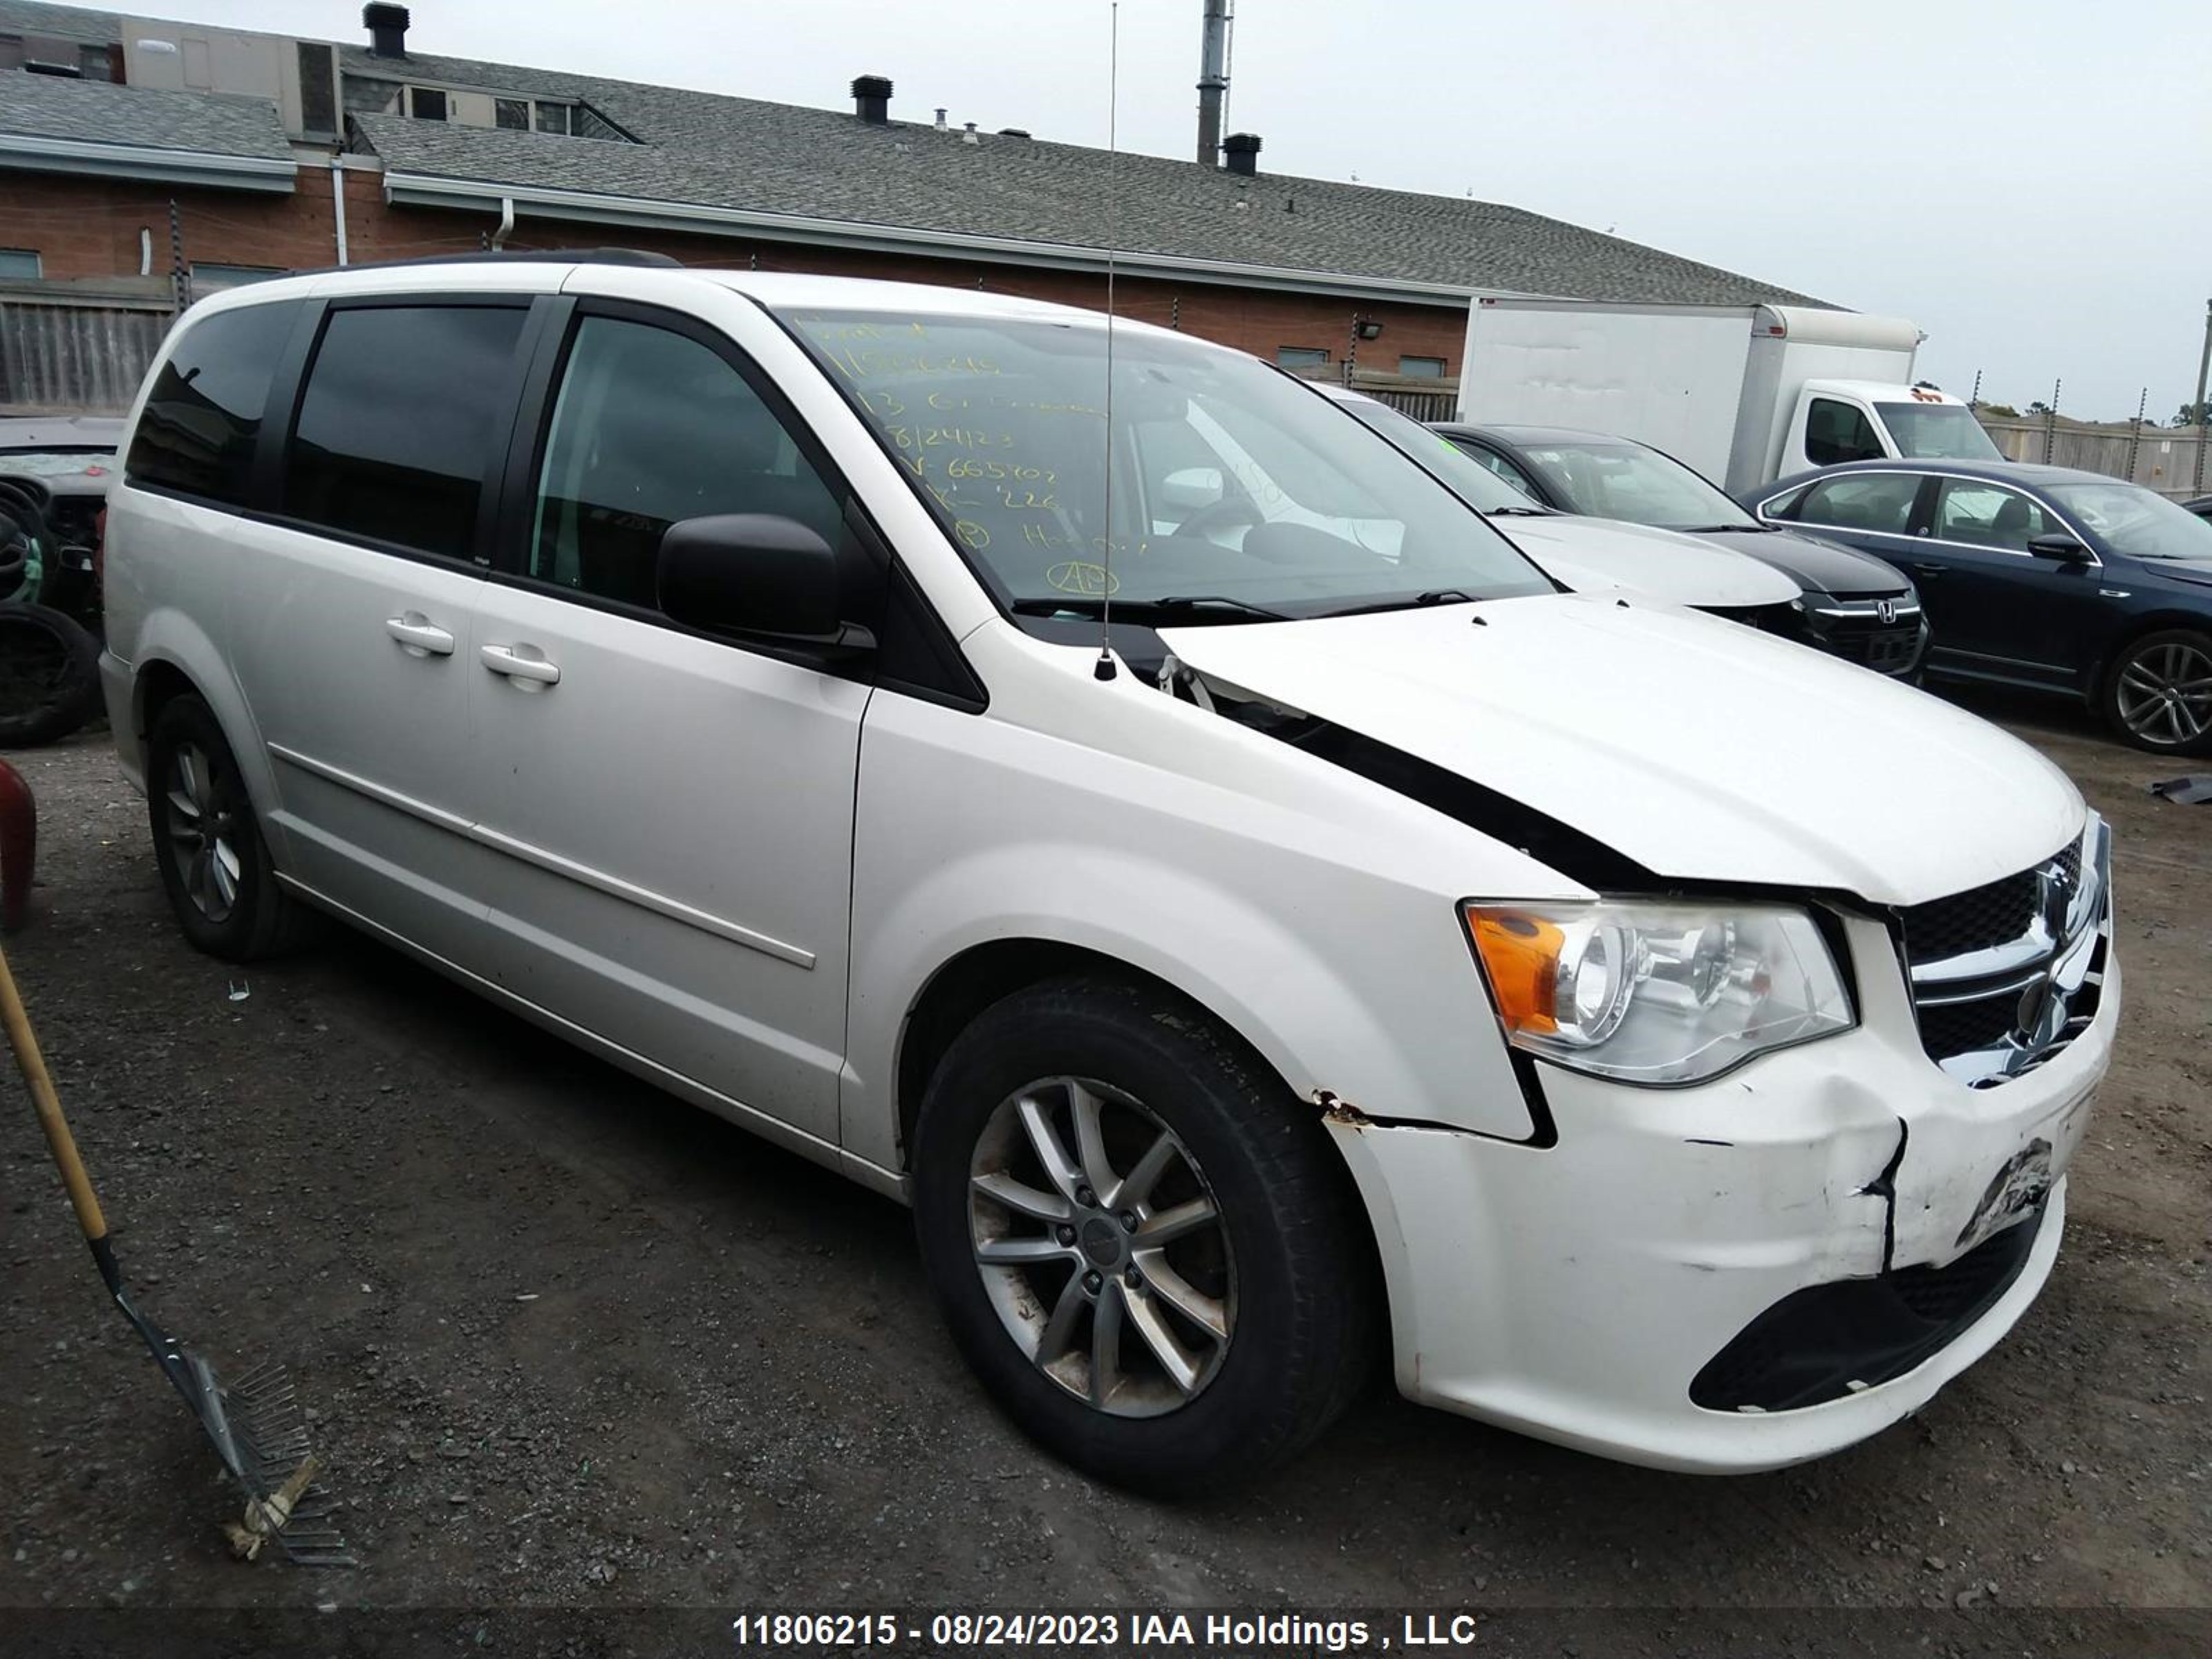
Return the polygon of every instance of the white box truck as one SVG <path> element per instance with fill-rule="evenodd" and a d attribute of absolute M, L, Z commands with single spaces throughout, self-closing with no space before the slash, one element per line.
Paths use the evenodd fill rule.
<path fill-rule="evenodd" d="M 1889 456 L 2002 459 L 1968 406 L 1957 398 L 1911 384 L 1920 331 L 1905 320 L 1810 307 L 1634 305 L 1534 298 L 1479 297 L 1472 304 L 1459 392 L 1458 419 L 1473 424 L 1552 426 L 1626 436 L 1661 448 L 1736 493 L 1796 471 L 1848 460 Z"/>

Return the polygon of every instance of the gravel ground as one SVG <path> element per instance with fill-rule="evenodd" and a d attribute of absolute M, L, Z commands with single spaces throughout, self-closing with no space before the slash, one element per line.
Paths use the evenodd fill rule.
<path fill-rule="evenodd" d="M 1042 1457 L 994 1414 L 952 1352 L 927 1304 L 904 1212 L 572 1051 L 380 948 L 334 930 L 306 955 L 240 972 L 186 949 L 161 898 L 140 803 L 99 734 L 16 757 L 42 807 L 36 921 L 8 948 L 143 1302 L 222 1363 L 271 1355 L 292 1364 L 363 1566 L 332 1574 L 228 1560 L 216 1525 L 233 1504 L 200 1437 L 101 1296 L 27 1110 L 0 1117 L 0 1353 L 12 1362 L 0 1424 L 0 1608 L 64 1610 L 0 1620 L 0 1649 L 162 1647 L 265 1609 L 298 1632 L 368 1629 L 313 1608 L 437 1609 L 409 1640 L 587 1653 L 728 1644 L 702 1610 L 761 1607 L 1293 1607 L 1582 1609 L 1572 1616 L 1504 1613 L 1484 1637 L 1488 1651 L 2212 1651 L 2212 1311 L 2208 1311 L 2208 1173 L 2212 1173 L 2212 811 L 2158 803 L 2142 785 L 2175 769 L 2107 744 L 2061 709 L 1981 704 L 2046 750 L 2113 821 L 2130 997 L 2116 1066 L 2075 1170 L 2070 1229 L 2054 1281 L 2014 1334 L 1913 1421 L 1820 1464 L 1759 1478 L 1699 1480 L 1613 1465 L 1376 1395 L 1305 1458 L 1250 1489 L 1176 1508 L 1098 1488 Z"/>

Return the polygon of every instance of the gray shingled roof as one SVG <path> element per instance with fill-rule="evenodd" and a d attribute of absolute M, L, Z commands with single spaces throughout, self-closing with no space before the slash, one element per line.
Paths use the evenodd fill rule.
<path fill-rule="evenodd" d="M 120 42 L 122 18 L 118 15 L 26 0 L 0 0 L 0 33 L 49 35 L 91 44 L 112 45 Z"/>
<path fill-rule="evenodd" d="M 1268 173 L 1250 179 L 1181 161 L 983 134 L 974 146 L 921 124 L 865 125 L 852 114 L 532 68 L 413 53 L 395 61 L 342 42 L 342 68 L 349 78 L 415 79 L 585 101 L 640 142 L 560 137 L 366 114 L 354 118 L 358 139 L 392 170 L 502 187 L 584 192 L 957 236 L 981 236 L 1091 251 L 1109 246 L 1149 256 L 1364 279 L 1635 302 L 1821 302 L 1746 276 L 1508 205 Z M 65 103 L 69 93 L 190 102 L 207 108 L 195 122 L 165 100 L 107 105 L 106 131 L 55 133 L 160 145 L 252 144 L 240 154 L 283 154 L 273 113 L 250 136 L 234 100 L 51 82 L 0 89 L 0 131 L 20 103 L 53 112 L 41 119 L 83 118 L 94 106 Z M 121 38 L 117 15 L 19 0 L 0 0 L 0 31 L 47 33 L 111 42 Z"/>
<path fill-rule="evenodd" d="M 414 52 L 398 61 L 349 46 L 341 52 L 346 75 L 436 81 L 583 100 L 635 136 L 636 145 L 366 116 L 355 118 L 362 141 L 392 169 L 525 189 L 555 189 L 1091 248 L 1115 246 L 1155 255 L 1374 278 L 1623 301 L 1734 304 L 1756 301 L 1821 304 L 1802 295 L 1656 249 L 1502 204 L 1266 173 L 1249 179 L 1185 161 L 985 134 L 975 144 L 918 123 L 870 126 L 849 113 Z"/>
<path fill-rule="evenodd" d="M 0 133 L 288 161 L 294 160 L 276 106 L 265 100 L 151 89 L 11 71 L 0 76 Z"/>

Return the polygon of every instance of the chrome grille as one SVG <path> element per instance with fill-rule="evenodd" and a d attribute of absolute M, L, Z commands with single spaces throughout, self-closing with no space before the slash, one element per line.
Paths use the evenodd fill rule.
<path fill-rule="evenodd" d="M 2071 1042 L 2095 1015 L 2109 945 L 2110 835 L 2103 821 L 2093 813 L 2081 838 L 2034 867 L 1978 888 L 1906 909 L 1899 918 L 1923 1048 L 1946 1072 L 1975 1086 L 1991 1086 L 2041 1064 Z"/>

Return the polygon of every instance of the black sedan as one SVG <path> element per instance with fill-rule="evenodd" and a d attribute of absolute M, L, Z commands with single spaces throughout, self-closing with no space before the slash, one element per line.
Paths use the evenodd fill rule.
<path fill-rule="evenodd" d="M 1933 632 L 1928 673 L 2071 693 L 2082 696 L 2124 740 L 2154 752 L 2197 755 L 2212 751 L 2212 523 L 2142 487 L 2097 473 L 2045 465 L 1959 461 L 1886 460 L 1850 463 L 1784 479 L 1754 491 L 1747 502 L 1764 521 L 1809 527 L 1911 568 L 1924 596 Z"/>
<path fill-rule="evenodd" d="M 1563 512 L 1630 521 L 1701 536 L 1773 567 L 1797 582 L 1802 592 L 1794 611 L 1795 632 L 1803 641 L 1888 675 L 1908 676 L 1918 669 L 1928 632 L 1914 585 L 1894 567 L 1832 540 L 1763 524 L 1702 475 L 1658 450 L 1630 440 L 1582 431 L 1528 426 L 1440 422 L 1434 428 L 1461 449 L 1540 503 Z"/>

